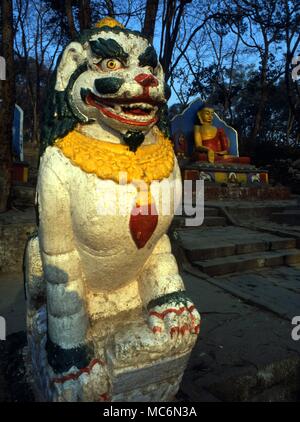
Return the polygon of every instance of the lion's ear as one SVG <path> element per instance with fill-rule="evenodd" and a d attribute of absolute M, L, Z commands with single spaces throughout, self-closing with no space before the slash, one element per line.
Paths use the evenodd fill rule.
<path fill-rule="evenodd" d="M 74 72 L 86 59 L 86 52 L 81 44 L 77 42 L 71 42 L 65 49 L 57 69 L 57 77 L 56 81 L 55 90 L 60 91 L 64 91 L 68 84 L 69 80 L 71 76 Z"/>

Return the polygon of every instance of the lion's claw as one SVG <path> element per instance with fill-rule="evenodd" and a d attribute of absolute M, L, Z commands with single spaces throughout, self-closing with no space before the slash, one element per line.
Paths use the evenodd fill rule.
<path fill-rule="evenodd" d="M 172 338 L 179 336 L 183 336 L 191 334 L 198 334 L 200 330 L 200 316 L 193 303 L 188 299 L 184 301 L 174 301 L 161 305 L 154 306 L 153 308 L 149 309 L 149 325 L 154 334 L 159 334 L 164 332 L 168 332 Z"/>

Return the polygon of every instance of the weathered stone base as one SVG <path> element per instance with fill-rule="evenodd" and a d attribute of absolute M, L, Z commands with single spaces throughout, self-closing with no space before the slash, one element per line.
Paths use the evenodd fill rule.
<path fill-rule="evenodd" d="M 78 401 L 147 402 L 172 401 L 178 390 L 190 353 L 179 356 L 156 360 L 147 364 L 136 362 L 136 366 L 122 367 L 121 363 L 125 359 L 119 355 L 118 347 L 108 347 L 103 357 L 103 351 L 100 351 L 101 358 L 97 357 L 91 361 L 88 367 L 79 370 L 75 367 L 62 374 L 55 374 L 48 362 L 45 347 L 47 339 L 47 317 L 46 306 L 42 305 L 36 312 L 28 313 L 27 317 L 28 329 L 28 346 L 31 371 L 34 381 L 34 391 L 37 401 L 71 402 Z M 122 348 L 123 353 L 131 353 Z"/>

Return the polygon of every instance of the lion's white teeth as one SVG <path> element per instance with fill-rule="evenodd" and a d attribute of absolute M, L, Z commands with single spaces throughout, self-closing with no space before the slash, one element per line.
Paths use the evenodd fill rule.
<path fill-rule="evenodd" d="M 121 113 L 122 111 L 122 109 L 120 105 L 116 105 L 115 104 L 114 109 L 117 113 Z"/>
<path fill-rule="evenodd" d="M 149 111 L 153 110 L 154 107 L 152 105 L 144 103 L 126 103 L 128 104 L 123 104 L 122 107 L 124 107 L 128 109 L 134 109 L 138 108 Z"/>

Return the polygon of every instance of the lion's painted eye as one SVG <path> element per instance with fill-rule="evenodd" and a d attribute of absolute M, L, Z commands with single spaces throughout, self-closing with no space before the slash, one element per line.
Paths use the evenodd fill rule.
<path fill-rule="evenodd" d="M 123 67 L 123 65 L 119 60 L 115 59 L 105 59 L 98 63 L 98 67 L 104 72 L 117 70 Z"/>

